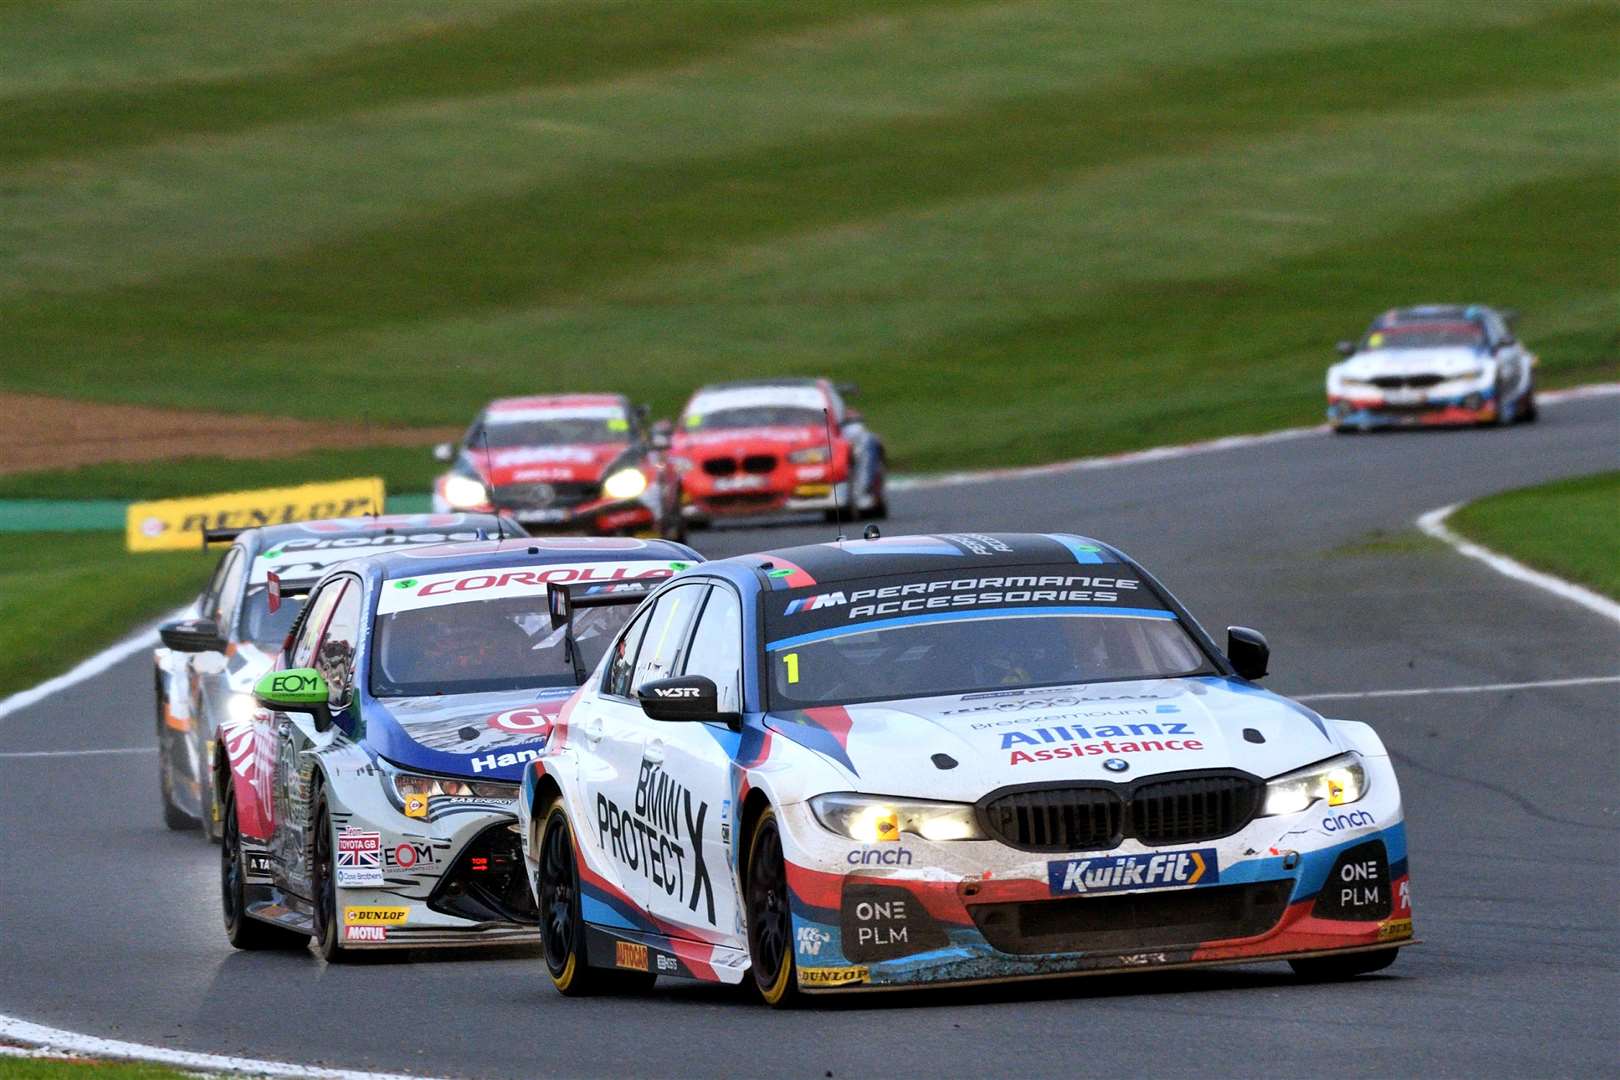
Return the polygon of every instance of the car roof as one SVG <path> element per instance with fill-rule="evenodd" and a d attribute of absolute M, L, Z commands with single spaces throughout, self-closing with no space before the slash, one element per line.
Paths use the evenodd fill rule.
<path fill-rule="evenodd" d="M 552 409 L 563 409 L 614 406 L 628 408 L 628 399 L 621 395 L 613 394 L 557 394 L 553 395 L 536 395 L 498 398 L 489 402 L 484 411 L 491 413 Z"/>
<path fill-rule="evenodd" d="M 891 575 L 960 568 L 976 570 L 999 567 L 1064 564 L 1130 563 L 1129 558 L 1112 546 L 1084 536 L 1061 533 L 946 533 L 845 540 L 783 548 L 711 562 L 704 568 L 715 572 L 728 564 L 745 566 L 764 573 L 781 587 L 792 588 Z"/>
<path fill-rule="evenodd" d="M 256 539 L 262 548 L 269 549 L 291 540 L 328 539 L 390 535 L 411 535 L 452 530 L 468 531 L 483 527 L 493 536 L 503 529 L 510 533 L 515 526 L 496 515 L 483 513 L 417 513 L 323 519 L 267 526 L 244 530 L 239 537 Z"/>
<path fill-rule="evenodd" d="M 454 572 L 476 569 L 495 569 L 544 563 L 617 562 L 667 562 L 688 565 L 703 562 L 702 556 L 688 546 L 673 541 L 622 537 L 533 537 L 484 542 L 466 542 L 387 552 L 358 558 L 331 569 L 356 570 L 383 579 L 420 574 Z"/>
<path fill-rule="evenodd" d="M 1382 328 L 1404 323 L 1440 321 L 1473 321 L 1481 319 L 1490 309 L 1482 305 L 1451 305 L 1418 305 L 1388 310 L 1374 320 L 1374 328 Z"/>

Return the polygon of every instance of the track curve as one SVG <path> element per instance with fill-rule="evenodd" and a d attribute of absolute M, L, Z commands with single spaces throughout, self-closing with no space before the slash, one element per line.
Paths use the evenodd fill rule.
<path fill-rule="evenodd" d="M 1615 799 L 1620 693 L 1612 683 L 1473 693 L 1323 700 L 1324 712 L 1375 723 L 1397 760 L 1407 804 L 1417 930 L 1423 941 L 1383 975 L 1340 985 L 1298 985 L 1280 965 L 853 998 L 793 1014 L 766 1013 L 733 992 L 667 980 L 648 996 L 574 1001 L 555 995 L 532 951 L 324 967 L 313 955 L 242 954 L 230 949 L 219 926 L 216 852 L 194 835 L 167 833 L 158 820 L 145 654 L 0 721 L 0 1013 L 98 1035 L 224 1054 L 447 1076 L 707 1074 L 826 1076 L 1098 1073 L 1576 1075 L 1612 1074 L 1620 1010 L 1620 849 Z M 888 531 L 1074 530 L 1112 541 L 1142 560 L 1213 630 L 1235 622 L 1263 628 L 1274 645 L 1272 689 L 1299 694 L 1529 682 L 1616 674 L 1620 629 L 1597 615 L 1502 577 L 1409 531 L 1421 511 L 1503 489 L 1616 466 L 1620 415 L 1611 397 L 1548 408 L 1541 424 L 1511 429 L 1339 438 L 1315 434 L 1184 458 L 896 492 Z M 831 537 L 813 525 L 700 533 L 697 546 L 712 556 Z M 18 752 L 131 749 L 127 753 L 8 758 Z"/>

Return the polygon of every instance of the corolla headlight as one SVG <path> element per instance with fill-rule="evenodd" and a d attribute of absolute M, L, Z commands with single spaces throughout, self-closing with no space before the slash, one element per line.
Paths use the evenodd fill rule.
<path fill-rule="evenodd" d="M 970 804 L 900 800 L 849 793 L 828 793 L 810 799 L 811 809 L 822 826 L 835 833 L 863 843 L 898 840 L 901 833 L 910 833 L 932 841 L 986 839 L 976 820 L 974 809 Z"/>
<path fill-rule="evenodd" d="M 239 723 L 245 723 L 250 721 L 259 707 L 255 701 L 251 693 L 241 692 L 234 692 L 229 695 L 226 704 L 226 713 L 229 720 Z"/>
<path fill-rule="evenodd" d="M 606 497 L 616 500 L 626 500 L 636 498 L 648 488 L 647 476 L 637 467 L 628 467 L 610 474 L 604 482 L 602 490 Z"/>
<path fill-rule="evenodd" d="M 817 446 L 790 452 L 787 456 L 787 460 L 793 464 L 819 464 L 826 463 L 829 459 L 829 451 L 827 447 Z"/>
<path fill-rule="evenodd" d="M 519 784 L 466 780 L 413 773 L 393 767 L 384 767 L 380 771 L 384 784 L 391 789 L 399 803 L 404 803 L 407 796 L 448 797 L 475 799 L 492 802 L 515 802 L 519 792 Z"/>
<path fill-rule="evenodd" d="M 1352 752 L 1272 779 L 1268 782 L 1262 816 L 1293 814 L 1304 810 L 1319 800 L 1325 800 L 1332 807 L 1356 802 L 1366 794 L 1368 785 L 1366 772 L 1359 755 Z"/>
<path fill-rule="evenodd" d="M 488 503 L 488 493 L 484 485 L 476 478 L 459 474 L 452 474 L 445 479 L 443 491 L 444 499 L 451 507 L 459 509 L 482 506 Z"/>

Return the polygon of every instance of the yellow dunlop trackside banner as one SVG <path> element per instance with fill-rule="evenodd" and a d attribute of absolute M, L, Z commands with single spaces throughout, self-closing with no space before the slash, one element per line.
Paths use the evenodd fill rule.
<path fill-rule="evenodd" d="M 384 511 L 385 485 L 379 476 L 351 480 L 138 503 L 127 507 L 126 526 L 127 548 L 134 552 L 199 548 L 204 528 L 243 528 L 327 518 L 360 516 Z"/>

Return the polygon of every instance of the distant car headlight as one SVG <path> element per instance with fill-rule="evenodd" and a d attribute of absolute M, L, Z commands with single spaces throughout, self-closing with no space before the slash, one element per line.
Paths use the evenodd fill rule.
<path fill-rule="evenodd" d="M 451 507 L 459 509 L 481 506 L 488 504 L 488 492 L 483 483 L 475 478 L 453 473 L 444 482 L 443 493 L 445 500 Z"/>
<path fill-rule="evenodd" d="M 813 813 L 822 826 L 833 832 L 859 842 L 869 843 L 899 839 L 901 833 L 910 833 L 932 841 L 986 839 L 969 804 L 897 800 L 851 793 L 831 793 L 817 796 L 809 801 Z"/>
<path fill-rule="evenodd" d="M 647 478 L 639 468 L 628 467 L 610 474 L 603 483 L 603 492 L 606 497 L 615 500 L 626 500 L 636 498 L 648 488 Z"/>
<path fill-rule="evenodd" d="M 259 707 L 250 693 L 242 692 L 234 692 L 229 695 L 226 704 L 226 713 L 229 720 L 238 723 L 245 723 L 250 721 Z"/>
<path fill-rule="evenodd" d="M 787 460 L 793 464 L 819 464 L 826 463 L 829 459 L 830 455 L 827 447 L 817 446 L 790 452 L 787 456 Z"/>
<path fill-rule="evenodd" d="M 1357 802 L 1368 792 L 1367 776 L 1359 755 L 1352 752 L 1269 780 L 1261 816 L 1299 813 L 1319 800 L 1326 800 L 1331 807 Z"/>

